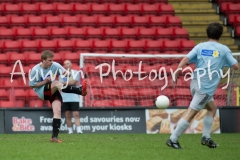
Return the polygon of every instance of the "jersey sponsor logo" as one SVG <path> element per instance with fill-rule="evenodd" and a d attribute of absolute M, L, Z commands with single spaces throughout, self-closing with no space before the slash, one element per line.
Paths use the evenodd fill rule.
<path fill-rule="evenodd" d="M 219 57 L 220 53 L 219 54 L 218 50 L 209 50 L 203 49 L 201 53 L 202 56 L 210 56 L 215 58 Z"/>

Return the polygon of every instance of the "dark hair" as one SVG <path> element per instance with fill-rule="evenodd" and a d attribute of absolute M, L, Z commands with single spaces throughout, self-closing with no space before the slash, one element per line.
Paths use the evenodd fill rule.
<path fill-rule="evenodd" d="M 206 30 L 208 38 L 211 39 L 219 40 L 223 32 L 223 28 L 221 24 L 217 22 L 214 22 L 210 24 L 209 25 Z"/>
<path fill-rule="evenodd" d="M 48 50 L 46 50 L 42 52 L 41 59 L 42 61 L 47 59 L 48 58 L 53 58 L 54 56 L 52 52 Z"/>

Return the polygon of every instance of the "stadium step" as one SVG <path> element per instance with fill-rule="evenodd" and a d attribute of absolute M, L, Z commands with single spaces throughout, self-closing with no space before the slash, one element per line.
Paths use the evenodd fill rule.
<path fill-rule="evenodd" d="M 182 27 L 187 29 L 189 34 L 189 38 L 195 42 L 197 44 L 201 42 L 209 41 L 208 40 L 206 33 L 206 29 L 209 24 L 213 22 L 218 22 L 223 25 L 223 32 L 222 37 L 221 37 L 219 42 L 223 44 L 228 46 L 232 51 L 233 52 L 239 52 L 239 47 L 231 36 L 231 32 L 228 30 L 227 26 L 224 26 L 224 22 L 220 19 L 220 14 L 219 16 L 214 8 L 213 10 L 213 4 L 207 0 L 193 0 L 195 1 L 189 0 L 168 0 L 168 1 L 170 5 L 171 3 L 174 8 L 176 17 L 177 16 L 179 16 L 182 22 Z"/>
<path fill-rule="evenodd" d="M 196 13 L 201 14 L 199 13 L 203 14 L 216 13 L 216 10 L 212 9 L 175 9 L 175 13 L 178 14 L 178 13 L 181 14 L 189 14 Z"/>

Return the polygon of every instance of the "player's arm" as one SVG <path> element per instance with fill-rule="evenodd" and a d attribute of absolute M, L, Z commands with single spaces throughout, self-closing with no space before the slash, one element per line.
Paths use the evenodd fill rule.
<path fill-rule="evenodd" d="M 239 62 L 235 63 L 232 67 L 234 70 L 238 70 L 238 63 Z"/>
<path fill-rule="evenodd" d="M 238 62 L 232 55 L 231 51 L 229 50 L 227 54 L 226 55 L 226 67 L 227 65 L 230 69 L 230 67 L 234 69 L 234 70 L 238 70 Z"/>
<path fill-rule="evenodd" d="M 51 78 L 49 77 L 46 78 L 46 79 L 40 82 L 38 82 L 36 83 L 35 81 L 35 85 L 30 85 L 31 88 L 38 88 L 46 84 L 47 83 L 51 82 Z"/>
<path fill-rule="evenodd" d="M 176 82 L 179 76 L 179 74 L 182 69 L 185 65 L 189 63 L 189 58 L 188 57 L 184 57 L 179 64 L 175 74 L 175 82 Z"/>

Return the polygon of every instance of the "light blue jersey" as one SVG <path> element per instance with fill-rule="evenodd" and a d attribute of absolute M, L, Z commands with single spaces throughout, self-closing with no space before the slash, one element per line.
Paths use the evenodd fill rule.
<path fill-rule="evenodd" d="M 55 62 L 53 62 L 50 68 L 45 69 L 40 66 L 41 63 L 38 64 L 33 67 L 30 74 L 29 81 L 29 86 L 34 86 L 38 83 L 44 80 L 52 74 L 52 81 L 56 79 L 56 76 L 62 74 L 65 70 L 59 63 Z M 39 98 L 44 100 L 44 85 L 38 88 L 33 88 L 36 93 L 37 94 Z"/>
<path fill-rule="evenodd" d="M 189 63 L 195 63 L 196 67 L 195 71 L 194 72 L 194 79 L 198 79 L 198 86 L 199 86 L 201 91 L 202 91 L 210 96 L 213 96 L 221 78 L 222 78 L 221 73 L 220 73 L 223 67 L 225 66 L 231 68 L 235 63 L 236 65 L 237 61 L 232 55 L 232 53 L 228 47 L 217 42 L 209 42 L 211 41 L 207 42 L 201 43 L 197 45 L 189 52 L 187 56 L 189 59 Z M 205 75 L 204 71 L 206 71 Z"/>
<path fill-rule="evenodd" d="M 79 95 L 72 93 L 66 93 L 62 92 L 62 96 L 63 102 L 79 102 L 80 98 Z M 71 70 L 71 77 L 70 75 L 69 79 L 66 77 L 59 77 L 59 81 L 61 82 L 65 82 L 73 80 L 75 80 L 79 82 L 80 80 L 80 76 L 79 72 L 75 70 Z M 75 87 L 77 86 L 72 86 Z"/>

